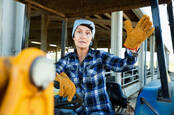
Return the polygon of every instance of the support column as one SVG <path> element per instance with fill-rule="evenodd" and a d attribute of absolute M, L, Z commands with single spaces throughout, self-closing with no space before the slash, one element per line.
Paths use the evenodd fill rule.
<path fill-rule="evenodd" d="M 30 23 L 30 18 L 31 8 L 31 4 L 26 4 L 25 7 L 24 23 L 23 30 L 22 43 L 22 49 L 27 48 L 29 43 L 29 37 Z"/>
<path fill-rule="evenodd" d="M 153 34 L 150 39 L 150 66 L 151 80 L 155 79 L 154 78 L 154 59 L 155 45 L 155 37 Z"/>
<path fill-rule="evenodd" d="M 40 47 L 43 51 L 47 52 L 47 32 L 49 20 L 48 21 L 48 16 L 44 14 L 42 14 L 41 17 L 41 46 Z"/>
<path fill-rule="evenodd" d="M 57 55 L 58 49 L 59 48 L 56 48 L 55 53 L 55 62 L 57 62 L 57 57 L 58 53 Z"/>
<path fill-rule="evenodd" d="M 68 20 L 66 19 L 62 21 L 62 30 L 61 43 L 61 57 L 63 57 L 65 55 L 65 51 L 67 38 L 67 26 Z"/>
<path fill-rule="evenodd" d="M 95 51 L 98 47 L 98 37 L 99 36 L 95 35 L 95 39 L 93 40 L 93 44 Z"/>
<path fill-rule="evenodd" d="M 167 48 L 165 52 L 166 58 L 166 69 L 168 73 L 169 70 L 169 51 L 167 51 Z"/>
<path fill-rule="evenodd" d="M 146 85 L 147 81 L 146 83 L 147 76 L 146 63 L 147 53 L 146 55 L 147 51 L 147 40 L 145 40 L 144 43 L 144 85 Z"/>
<path fill-rule="evenodd" d="M 110 40 L 111 42 L 110 38 L 111 40 L 111 34 L 109 34 L 108 38 L 109 36 L 108 43 L 108 53 L 112 52 L 110 51 L 111 47 Z"/>
<path fill-rule="evenodd" d="M 22 41 L 23 26 L 24 20 L 24 12 L 25 6 L 22 4 L 13 0 L 0 0 L 0 56 L 12 56 L 17 54 L 21 51 Z"/>
<path fill-rule="evenodd" d="M 123 26 L 122 28 L 123 24 L 123 12 L 121 11 L 117 12 L 113 12 L 112 14 L 111 21 L 111 53 L 116 55 L 117 56 L 121 57 L 119 56 L 121 56 L 122 42 L 122 30 Z M 113 73 L 115 77 L 115 82 L 119 83 L 121 86 L 121 73 Z"/>
<path fill-rule="evenodd" d="M 139 69 L 139 77 L 140 83 L 140 87 L 143 87 L 144 85 L 144 68 L 145 70 L 144 65 L 144 61 L 145 59 L 144 54 L 145 52 L 144 51 L 145 43 L 143 42 L 140 48 L 138 58 L 138 63 L 139 67 L 138 65 Z"/>

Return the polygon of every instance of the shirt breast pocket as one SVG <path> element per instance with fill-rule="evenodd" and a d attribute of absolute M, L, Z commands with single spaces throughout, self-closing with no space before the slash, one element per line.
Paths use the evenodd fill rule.
<path fill-rule="evenodd" d="M 94 64 L 87 67 L 86 70 L 87 78 L 86 79 L 87 83 L 86 81 L 87 84 L 87 88 L 91 89 L 95 88 L 99 87 L 97 88 L 101 87 L 101 84 L 102 86 L 104 81 L 103 76 L 104 78 L 103 72 L 103 68 L 101 63 L 96 63 L 98 64 Z"/>
<path fill-rule="evenodd" d="M 65 67 L 65 71 L 68 75 L 69 73 L 69 77 L 75 77 L 76 73 L 77 75 L 78 67 L 74 65 L 68 65 Z"/>
<path fill-rule="evenodd" d="M 86 71 L 87 75 L 87 76 L 91 76 L 91 77 L 96 75 L 102 73 L 102 64 L 100 63 L 96 63 L 98 64 L 94 64 L 87 67 L 86 69 L 87 73 Z"/>
<path fill-rule="evenodd" d="M 104 87 L 104 80 L 103 76 L 97 75 L 93 76 L 95 77 L 88 77 L 86 83 L 85 82 L 86 86 L 86 87 L 88 90 L 89 91 L 100 89 Z"/>

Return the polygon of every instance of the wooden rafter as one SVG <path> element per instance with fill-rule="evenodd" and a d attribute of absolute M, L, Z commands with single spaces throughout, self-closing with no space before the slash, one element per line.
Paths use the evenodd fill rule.
<path fill-rule="evenodd" d="M 110 28 L 105 25 L 101 23 L 100 25 L 105 29 L 110 30 Z M 94 15 L 96 18 L 101 19 L 102 19 L 102 17 L 98 15 Z"/>
<path fill-rule="evenodd" d="M 38 3 L 31 0 L 16 0 L 16 1 L 25 3 L 30 4 L 35 7 L 42 9 L 48 12 L 52 13 L 56 15 L 64 18 L 66 16 L 64 14 L 55 10 L 42 5 Z"/>

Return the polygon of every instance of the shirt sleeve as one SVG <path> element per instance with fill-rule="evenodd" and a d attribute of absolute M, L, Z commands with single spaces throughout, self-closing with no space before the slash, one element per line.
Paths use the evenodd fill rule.
<path fill-rule="evenodd" d="M 57 63 L 56 61 L 56 72 L 59 74 L 65 71 L 64 70 L 64 69 L 66 65 L 66 58 L 65 57 L 61 58 Z"/>
<path fill-rule="evenodd" d="M 104 50 L 101 54 L 102 60 L 105 67 L 105 68 L 116 72 L 120 72 L 124 71 L 128 69 L 130 69 L 134 66 L 132 65 L 135 64 L 137 60 L 137 56 L 134 56 L 129 49 L 126 49 L 125 54 L 123 59 L 119 57 L 112 54 L 107 53 L 109 52 L 104 52 Z"/>

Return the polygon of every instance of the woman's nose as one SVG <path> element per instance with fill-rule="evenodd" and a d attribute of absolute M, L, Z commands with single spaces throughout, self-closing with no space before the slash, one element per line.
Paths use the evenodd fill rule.
<path fill-rule="evenodd" d="M 81 33 L 80 39 L 81 38 L 82 39 L 88 37 L 84 34 L 86 33 Z"/>

